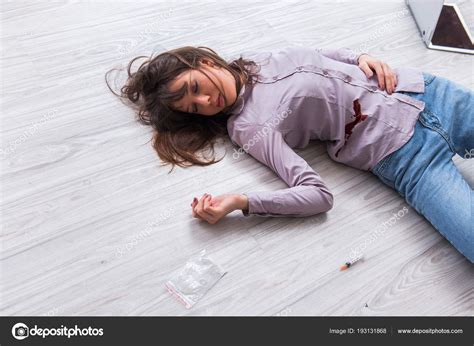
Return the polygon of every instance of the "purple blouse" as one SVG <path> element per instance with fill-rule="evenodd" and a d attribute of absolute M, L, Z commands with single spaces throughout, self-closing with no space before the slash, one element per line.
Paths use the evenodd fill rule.
<path fill-rule="evenodd" d="M 301 47 L 289 47 L 271 52 L 245 52 L 240 56 L 253 60 L 261 66 L 258 82 L 254 86 L 244 85 L 230 111 L 227 127 L 231 141 L 241 147 L 233 153 L 234 157 L 247 153 L 273 170 L 290 187 L 274 191 L 247 192 L 249 207 L 248 212 L 242 212 L 246 216 L 252 214 L 264 216 L 308 216 L 331 210 L 333 203 L 333 195 L 320 176 L 292 148 L 305 148 L 312 139 L 326 142 L 328 155 L 334 160 L 352 167 L 368 171 L 383 158 L 403 146 L 411 137 L 420 112 L 424 109 L 425 104 L 398 91 L 424 92 L 424 83 L 422 71 L 410 68 L 394 68 L 397 78 L 397 86 L 391 95 L 379 89 L 376 74 L 368 79 L 357 63 L 358 55 L 346 48 L 336 49 L 317 49 Z"/>

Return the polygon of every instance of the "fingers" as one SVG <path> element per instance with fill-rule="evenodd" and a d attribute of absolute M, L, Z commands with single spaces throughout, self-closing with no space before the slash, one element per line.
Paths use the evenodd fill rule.
<path fill-rule="evenodd" d="M 377 75 L 379 87 L 382 90 L 386 90 L 388 94 L 392 94 L 395 89 L 397 82 L 396 75 L 390 67 L 385 63 L 379 61 L 373 65 L 375 69 Z"/>
<path fill-rule="evenodd" d="M 196 218 L 203 219 L 197 214 L 196 210 L 196 207 L 198 203 L 198 201 L 196 197 L 195 197 L 191 205 L 192 211 L 192 216 Z"/>
<path fill-rule="evenodd" d="M 377 64 L 376 62 L 373 66 L 375 69 L 378 81 L 379 88 L 382 90 L 386 89 L 385 88 L 385 78 L 383 70 L 382 65 L 379 61 Z"/>
<path fill-rule="evenodd" d="M 199 201 L 195 198 L 191 204 L 193 217 L 201 219 L 206 221 L 209 223 L 214 224 L 217 220 L 217 218 L 210 212 L 212 207 L 210 203 L 212 196 L 206 193 L 205 193 Z"/>
<path fill-rule="evenodd" d="M 214 217 L 210 211 L 210 203 L 211 197 L 210 195 L 206 195 L 203 199 L 202 213 L 206 216 L 211 218 L 215 218 Z"/>
<path fill-rule="evenodd" d="M 395 75 L 388 65 L 387 64 L 383 64 L 384 73 L 386 82 L 387 89 L 387 93 L 390 94 L 394 91 L 395 87 Z"/>
<path fill-rule="evenodd" d="M 210 203 L 211 197 L 212 196 L 208 195 L 207 196 L 203 198 L 203 203 L 202 208 L 197 210 L 198 215 L 200 216 L 209 223 L 213 225 L 216 221 L 216 219 L 213 214 L 210 213 L 209 210 Z"/>
<path fill-rule="evenodd" d="M 392 94 L 397 85 L 397 79 L 396 75 L 392 69 L 385 63 L 379 60 L 371 58 L 367 58 L 360 62 L 359 67 L 366 74 L 367 78 L 371 78 L 373 74 L 371 70 L 375 70 L 378 82 L 378 85 L 381 90 L 386 90 L 388 94 Z"/>
<path fill-rule="evenodd" d="M 373 75 L 373 73 L 369 66 L 366 62 L 362 62 L 359 66 L 365 74 L 366 74 L 367 78 L 371 78 Z"/>
<path fill-rule="evenodd" d="M 200 200 L 198 200 L 193 209 L 193 216 L 200 219 L 205 220 L 205 219 L 200 211 L 202 210 L 203 205 L 204 201 L 207 196 L 207 194 L 203 194 L 203 195 Z"/>
<path fill-rule="evenodd" d="M 392 85 L 391 94 L 394 91 L 397 85 L 397 77 L 395 72 L 389 67 L 388 68 L 390 72 L 391 81 Z"/>
<path fill-rule="evenodd" d="M 392 86 L 392 79 L 390 74 L 389 69 L 387 65 L 382 63 L 383 74 L 386 88 L 387 93 L 390 94 L 391 94 L 393 89 Z"/>

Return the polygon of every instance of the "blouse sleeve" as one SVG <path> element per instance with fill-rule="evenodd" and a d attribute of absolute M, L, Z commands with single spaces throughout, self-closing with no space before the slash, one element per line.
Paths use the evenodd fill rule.
<path fill-rule="evenodd" d="M 364 54 L 369 54 L 364 52 L 360 53 L 357 53 L 348 48 L 339 48 L 335 49 L 331 48 L 316 48 L 315 51 L 331 59 L 350 64 L 358 65 L 358 58 Z"/>
<path fill-rule="evenodd" d="M 288 146 L 280 132 L 274 129 L 260 125 L 254 125 L 250 124 L 238 130 L 236 139 L 243 149 L 256 159 L 270 168 L 290 187 L 274 191 L 251 192 L 243 193 L 248 197 L 249 211 L 243 211 L 244 215 L 254 214 L 262 216 L 286 216 L 303 217 L 325 212 L 331 209 L 333 204 L 333 195 L 318 174 L 309 166 L 307 162 L 294 152 L 292 148 Z"/>

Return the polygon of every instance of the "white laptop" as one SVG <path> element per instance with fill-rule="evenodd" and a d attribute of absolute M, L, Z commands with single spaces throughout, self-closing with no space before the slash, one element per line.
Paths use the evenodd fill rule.
<path fill-rule="evenodd" d="M 464 53 L 470 54 L 474 54 L 474 42 L 469 29 L 464 20 L 456 4 L 452 4 L 444 3 L 444 0 L 405 0 L 415 20 L 423 40 L 428 48 L 433 49 Z"/>

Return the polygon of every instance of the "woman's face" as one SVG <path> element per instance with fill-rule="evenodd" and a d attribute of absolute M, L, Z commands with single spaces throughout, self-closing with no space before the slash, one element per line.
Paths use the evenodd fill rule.
<path fill-rule="evenodd" d="M 177 91 L 187 83 L 187 93 L 179 100 L 171 104 L 172 108 L 183 112 L 192 113 L 208 116 L 213 116 L 233 105 L 237 98 L 236 81 L 232 74 L 225 69 L 215 65 L 212 61 L 204 60 L 200 67 L 209 77 L 209 78 L 198 70 L 188 70 L 183 72 L 170 82 L 169 89 L 172 92 Z M 214 85 L 209 79 L 210 77 L 216 85 Z"/>

